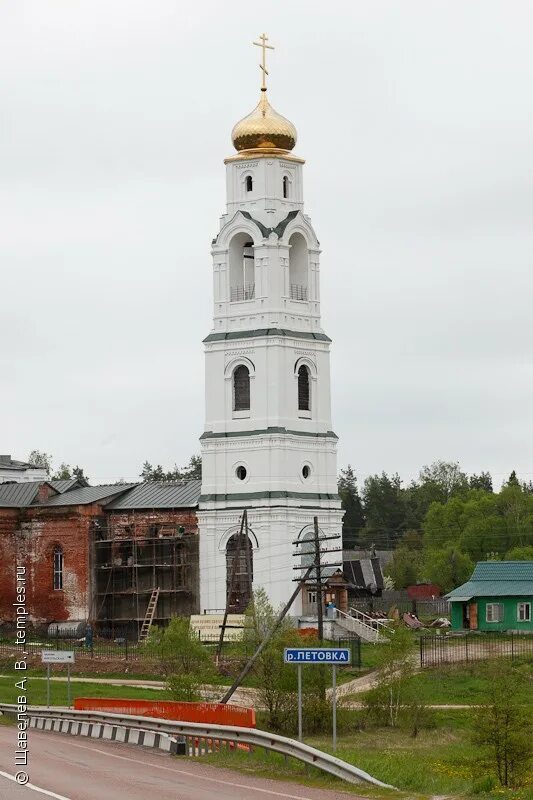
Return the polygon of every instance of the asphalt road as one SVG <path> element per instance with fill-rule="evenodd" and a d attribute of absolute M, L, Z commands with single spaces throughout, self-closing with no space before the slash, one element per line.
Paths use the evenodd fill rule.
<path fill-rule="evenodd" d="M 325 791 L 282 782 L 256 778 L 228 770 L 210 767 L 188 759 L 175 759 L 165 754 L 125 745 L 33 730 L 29 731 L 29 754 L 27 770 L 31 783 L 24 787 L 16 784 L 12 778 L 15 772 L 14 757 L 16 728 L 4 726 L 0 728 L 0 800 L 36 800 L 46 797 L 62 800 L 188 800 L 228 800 L 357 800 L 356 795 L 335 791 Z"/>

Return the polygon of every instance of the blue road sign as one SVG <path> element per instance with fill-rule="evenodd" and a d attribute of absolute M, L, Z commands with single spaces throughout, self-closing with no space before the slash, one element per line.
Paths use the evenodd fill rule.
<path fill-rule="evenodd" d="M 284 653 L 284 662 L 294 664 L 314 664 L 345 665 L 351 663 L 351 651 L 347 648 L 285 648 Z"/>

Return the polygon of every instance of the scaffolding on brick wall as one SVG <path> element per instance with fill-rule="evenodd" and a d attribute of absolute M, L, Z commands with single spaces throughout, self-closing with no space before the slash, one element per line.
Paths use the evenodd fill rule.
<path fill-rule="evenodd" d="M 165 626 L 173 616 L 194 614 L 198 611 L 199 569 L 198 536 L 196 531 L 191 532 L 173 521 L 141 522 L 133 518 L 126 523 L 111 524 L 106 520 L 92 522 L 92 620 L 97 635 L 110 638 L 138 639 L 153 590 L 160 588 L 153 620 L 154 625 Z"/>

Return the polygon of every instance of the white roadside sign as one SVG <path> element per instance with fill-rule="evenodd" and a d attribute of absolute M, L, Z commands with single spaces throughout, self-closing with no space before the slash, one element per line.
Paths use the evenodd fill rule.
<path fill-rule="evenodd" d="M 43 650 L 41 653 L 42 664 L 73 664 L 75 660 L 75 655 L 74 651 L 47 650 Z"/>

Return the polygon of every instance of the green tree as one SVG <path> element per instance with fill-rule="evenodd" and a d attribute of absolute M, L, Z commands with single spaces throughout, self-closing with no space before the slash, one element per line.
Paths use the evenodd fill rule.
<path fill-rule="evenodd" d="M 488 669 L 490 681 L 490 698 L 478 710 L 475 721 L 473 738 L 475 743 L 484 749 L 485 763 L 495 771 L 501 785 L 505 787 L 518 788 L 523 784 L 533 760 L 533 723 L 530 707 L 525 703 L 523 694 L 524 678 L 513 666 L 500 660 L 497 664 L 491 665 Z"/>
<path fill-rule="evenodd" d="M 180 469 L 176 464 L 172 470 L 167 471 L 159 464 L 155 467 L 148 461 L 144 462 L 140 476 L 143 481 L 152 481 L 173 482 L 181 480 L 201 479 L 202 460 L 200 455 L 191 455 L 188 465 Z"/>
<path fill-rule="evenodd" d="M 493 493 L 493 487 L 492 478 L 489 472 L 482 471 L 479 475 L 475 474 L 472 475 L 468 478 L 468 482 L 470 489 L 477 489 L 482 490 L 486 492 Z"/>
<path fill-rule="evenodd" d="M 366 478 L 363 487 L 363 504 L 366 523 L 363 535 L 366 543 L 376 540 L 383 546 L 393 546 L 400 537 L 404 529 L 405 513 L 405 506 L 400 477 L 396 474 L 389 477 L 384 471 L 381 475 L 373 475 Z"/>
<path fill-rule="evenodd" d="M 72 468 L 72 477 L 77 479 L 80 483 L 88 485 L 89 483 L 89 477 L 85 476 L 83 468 L 77 465 Z"/>
<path fill-rule="evenodd" d="M 189 618 L 183 617 L 173 617 L 166 628 L 152 627 L 145 645 L 146 650 L 158 659 L 166 676 L 169 690 L 175 700 L 186 700 L 199 699 L 199 689 L 201 684 L 208 679 L 212 671 L 212 666 L 210 656 L 191 627 Z"/>
<path fill-rule="evenodd" d="M 508 479 L 505 484 L 507 486 L 516 486 L 516 487 L 520 486 L 516 471 L 512 470 Z"/>
<path fill-rule="evenodd" d="M 438 550 L 430 550 L 426 552 L 422 569 L 424 577 L 430 582 L 440 586 L 445 594 L 468 580 L 473 570 L 474 565 L 469 556 L 460 551 L 455 545 L 449 544 Z"/>
<path fill-rule="evenodd" d="M 446 502 L 452 497 L 459 495 L 463 497 L 468 488 L 468 480 L 466 475 L 460 468 L 458 462 L 447 462 L 439 460 L 430 465 L 423 467 L 420 472 L 419 479 L 420 485 L 430 487 L 440 496 L 433 497 L 434 501 Z"/>
<path fill-rule="evenodd" d="M 516 561 L 533 561 L 533 545 L 528 545 L 530 546 L 515 547 L 509 550 L 505 555 L 505 560 Z"/>
<path fill-rule="evenodd" d="M 344 549 L 357 547 L 359 535 L 365 524 L 365 520 L 361 500 L 358 492 L 357 479 L 350 464 L 346 468 L 341 470 L 338 481 L 338 491 L 341 501 L 342 508 L 345 512 L 343 520 L 342 535 Z"/>
<path fill-rule="evenodd" d="M 422 559 L 420 550 L 413 551 L 404 544 L 401 544 L 395 551 L 392 560 L 387 566 L 385 571 L 386 575 L 390 577 L 393 582 L 395 589 L 403 589 L 410 585 L 416 583 L 420 576 L 421 562 Z"/>
<path fill-rule="evenodd" d="M 253 670 L 257 680 L 260 705 L 266 709 L 268 716 L 268 727 L 274 730 L 282 730 L 290 728 L 293 714 L 294 702 L 294 670 L 288 669 L 283 660 L 283 650 L 293 631 L 290 620 L 286 616 L 256 661 Z M 253 602 L 248 605 L 245 618 L 244 638 L 247 652 L 253 652 L 268 632 L 274 625 L 277 615 L 265 591 L 262 587 L 254 592 Z"/>
<path fill-rule="evenodd" d="M 302 639 L 294 628 L 290 619 L 285 618 L 254 664 L 253 672 L 257 685 L 259 704 L 267 710 L 267 725 L 269 729 L 286 733 L 296 732 L 297 727 L 296 702 L 297 672 L 294 666 L 284 664 L 284 647 L 302 646 Z M 331 709 L 326 694 L 326 682 L 331 673 L 330 669 L 321 665 L 302 665 L 303 675 L 303 717 L 304 729 L 307 734 L 322 732 L 331 728 Z M 254 594 L 253 602 L 247 608 L 245 620 L 244 639 L 247 653 L 253 652 L 272 628 L 278 616 L 264 591 L 261 587 Z M 313 646 L 319 646 L 317 639 L 313 637 L 309 643 Z"/>
<path fill-rule="evenodd" d="M 63 462 L 60 466 L 55 472 L 52 476 L 52 480 L 67 480 L 72 478 L 71 467 L 67 464 Z"/>
<path fill-rule="evenodd" d="M 37 450 L 32 450 L 28 457 L 28 463 L 36 467 L 42 468 L 46 470 L 48 476 L 50 476 L 52 467 L 52 456 L 46 452 Z"/>
<path fill-rule="evenodd" d="M 415 670 L 415 659 L 414 640 L 410 630 L 400 623 L 388 627 L 382 634 L 387 637 L 387 643 L 380 648 L 378 654 L 378 668 L 375 687 L 366 693 L 364 701 L 364 711 L 366 719 L 379 725 L 386 725 L 397 728 L 401 721 L 401 715 L 406 714 L 411 695 L 408 689 L 409 681 Z M 419 715 L 417 711 L 417 720 Z"/>
<path fill-rule="evenodd" d="M 463 529 L 464 502 L 456 497 L 447 502 L 434 502 L 429 508 L 423 521 L 424 541 L 426 549 L 439 549 L 449 543 L 458 543 Z"/>

